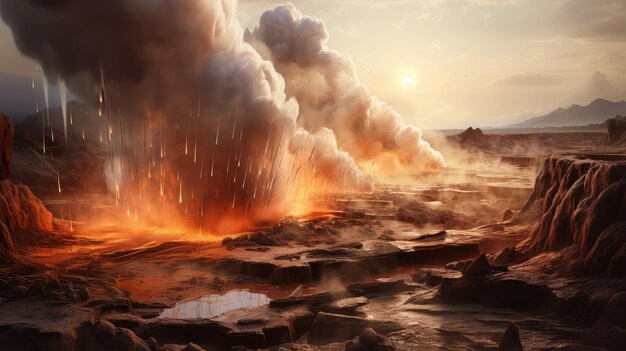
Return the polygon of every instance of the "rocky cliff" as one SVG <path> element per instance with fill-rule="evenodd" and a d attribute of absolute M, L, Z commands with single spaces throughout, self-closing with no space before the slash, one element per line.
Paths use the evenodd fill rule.
<path fill-rule="evenodd" d="M 0 180 L 10 179 L 12 174 L 12 147 L 14 136 L 14 129 L 12 124 L 10 118 L 0 112 Z"/>
<path fill-rule="evenodd" d="M 518 251 L 532 255 L 549 251 L 559 251 L 559 257 L 565 271 L 580 274 L 599 274 L 607 272 L 611 275 L 620 277 L 624 275 L 624 260 L 626 256 L 626 161 L 615 161 L 603 160 L 602 154 L 588 157 L 562 156 L 546 158 L 537 177 L 534 189 L 529 199 L 518 215 L 519 219 L 530 213 L 540 213 L 540 217 L 532 227 L 528 238 L 518 245 Z"/>
<path fill-rule="evenodd" d="M 52 230 L 52 215 L 26 185 L 15 183 L 8 179 L 12 173 L 11 159 L 13 136 L 13 127 L 9 118 L 0 113 L 0 176 L 0 221 L 0 263 L 15 262 L 17 252 L 13 243 L 18 239 L 22 241 L 29 241 L 21 235 L 26 232 L 46 232 Z"/>

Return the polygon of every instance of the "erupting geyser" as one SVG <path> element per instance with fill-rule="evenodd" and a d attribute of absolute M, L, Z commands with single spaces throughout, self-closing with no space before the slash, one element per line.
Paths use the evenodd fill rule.
<path fill-rule="evenodd" d="M 107 172 L 118 205 L 132 219 L 150 224 L 179 225 L 211 232 L 231 232 L 254 226 L 258 221 L 279 219 L 312 194 L 329 191 L 370 191 L 374 180 L 360 168 L 364 162 L 388 162 L 413 169 L 442 167 L 442 156 L 423 141 L 419 130 L 403 123 L 397 113 L 371 95 L 358 80 L 348 58 L 322 46 L 328 35 L 320 21 L 302 15 L 291 5 L 285 5 L 263 15 L 254 36 L 258 39 L 253 46 L 243 40 L 243 30 L 235 18 L 236 0 L 147 1 L 123 0 L 98 1 L 74 0 L 52 1 L 42 0 L 14 1 L 0 0 L 0 8 L 4 20 L 11 28 L 17 45 L 23 53 L 37 60 L 49 80 L 60 82 L 86 101 L 96 103 L 102 119 L 100 134 L 109 154 Z M 271 61 L 265 60 L 254 47 L 263 42 L 271 51 Z M 296 76 L 303 77 L 307 86 L 295 85 Z M 310 36 L 311 40 L 294 40 L 300 34 Z"/>

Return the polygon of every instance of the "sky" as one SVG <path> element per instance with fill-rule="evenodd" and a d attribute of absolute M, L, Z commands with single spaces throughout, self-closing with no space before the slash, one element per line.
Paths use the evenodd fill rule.
<path fill-rule="evenodd" d="M 296 7 L 304 13 L 324 20 L 330 36 L 327 46 L 349 55 L 354 62 L 359 77 L 374 94 L 397 109 L 407 122 L 426 129 L 464 128 L 470 126 L 501 126 L 546 113 L 560 106 L 566 107 L 574 103 L 586 104 L 598 97 L 616 101 L 626 99 L 626 0 L 351 0 L 293 0 Z M 0 26 L 0 82 L 6 74 L 30 77 L 34 74 L 34 63 L 20 55 L 13 43 L 10 31 L 3 22 Z M 257 0 L 239 0 L 238 18 L 244 27 L 253 28 L 264 10 L 274 7 L 283 1 Z"/>

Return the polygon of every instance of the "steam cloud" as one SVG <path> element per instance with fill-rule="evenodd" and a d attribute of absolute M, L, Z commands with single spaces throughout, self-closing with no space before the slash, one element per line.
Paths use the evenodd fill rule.
<path fill-rule="evenodd" d="M 296 98 L 300 106 L 299 124 L 305 129 L 313 132 L 323 128 L 330 128 L 336 135 L 338 147 L 347 151 L 359 162 L 375 161 L 383 166 L 392 166 L 392 170 L 403 169 L 420 170 L 444 167 L 443 156 L 424 141 L 420 130 L 403 122 L 401 117 L 394 109 L 371 94 L 358 78 L 351 60 L 348 56 L 327 48 L 325 44 L 329 35 L 322 21 L 314 17 L 304 16 L 292 4 L 288 3 L 265 12 L 261 17 L 259 27 L 252 32 L 246 33 L 247 40 L 255 46 L 259 52 L 268 52 L 278 71 L 285 79 L 287 86 L 287 94 Z"/>
<path fill-rule="evenodd" d="M 151 222 L 198 227 L 215 232 L 232 232 L 254 226 L 258 221 L 278 219 L 288 213 L 295 202 L 317 192 L 340 190 L 371 191 L 373 179 L 361 170 L 359 163 L 390 155 L 400 164 L 423 168 L 443 165 L 442 157 L 425 143 L 418 129 L 402 123 L 397 113 L 370 95 L 355 76 L 352 66 L 346 57 L 322 47 L 327 35 L 321 22 L 301 15 L 292 5 L 285 5 L 263 15 L 261 25 L 255 34 L 272 49 L 272 62 L 263 59 L 255 48 L 243 40 L 243 30 L 235 18 L 236 1 L 94 0 L 0 0 L 0 14 L 12 30 L 18 48 L 39 63 L 51 81 L 60 80 L 86 101 L 96 103 L 104 121 L 100 133 L 109 151 L 109 171 L 118 206 L 127 208 L 128 216 Z M 296 84 L 297 76 L 305 76 L 309 92 Z"/>

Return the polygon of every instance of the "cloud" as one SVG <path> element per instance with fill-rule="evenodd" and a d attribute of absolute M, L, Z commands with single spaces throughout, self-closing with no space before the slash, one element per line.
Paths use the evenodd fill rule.
<path fill-rule="evenodd" d="M 613 101 L 618 101 L 626 99 L 626 87 L 622 84 L 611 79 L 604 73 L 599 71 L 595 71 L 587 82 L 583 89 L 578 95 L 577 100 L 586 103 L 598 98 L 602 98 Z"/>
<path fill-rule="evenodd" d="M 502 87 L 526 87 L 549 86 L 557 85 L 564 81 L 563 77 L 541 73 L 531 72 L 525 72 L 525 73 L 513 75 L 499 79 L 493 82 L 492 85 Z"/>
<path fill-rule="evenodd" d="M 593 41 L 615 41 L 622 42 L 626 41 L 626 1 L 622 0 L 570 0 L 565 2 L 560 12 L 561 16 L 560 21 L 566 30 L 566 35 L 575 38 Z"/>

